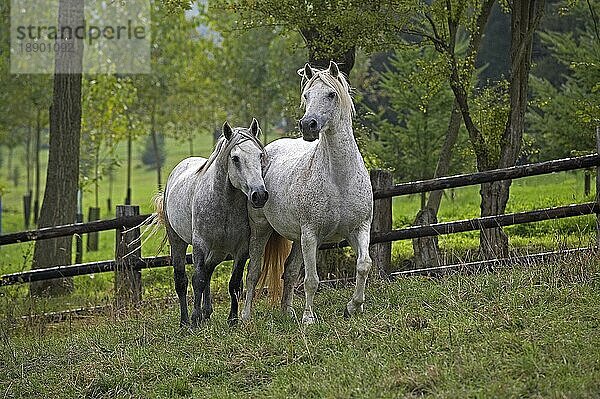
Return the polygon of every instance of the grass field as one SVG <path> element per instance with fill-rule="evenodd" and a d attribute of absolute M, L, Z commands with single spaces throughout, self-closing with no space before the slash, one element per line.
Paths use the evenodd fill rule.
<path fill-rule="evenodd" d="M 3 323 L 0 350 L 0 394 L 5 398 L 189 398 L 203 397 L 228 398 L 325 398 L 595 398 L 600 396 L 600 314 L 600 268 L 597 258 L 583 258 L 549 266 L 523 266 L 474 276 L 454 275 L 438 279 L 404 278 L 392 283 L 369 282 L 365 314 L 348 320 L 342 317 L 341 310 L 351 293 L 350 289 L 321 288 L 315 304 L 320 322 L 306 328 L 259 303 L 251 324 L 231 329 L 226 324 L 227 304 L 219 303 L 211 321 L 192 332 L 178 330 L 178 307 L 152 307 L 128 316 L 111 316 L 51 325 L 28 324 L 17 329 Z M 301 300 L 295 299 L 296 312 L 301 312 Z"/>

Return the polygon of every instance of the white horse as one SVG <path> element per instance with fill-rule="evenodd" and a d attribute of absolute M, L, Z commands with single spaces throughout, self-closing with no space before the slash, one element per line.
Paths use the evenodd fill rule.
<path fill-rule="evenodd" d="M 193 157 L 185 159 L 174 168 L 169 177 L 163 195 L 156 197 L 156 208 L 159 218 L 166 227 L 174 270 L 175 287 L 180 302 L 181 326 L 188 325 L 187 288 L 188 281 L 185 271 L 186 248 L 190 243 L 193 247 L 193 260 L 195 271 L 192 280 L 194 292 L 194 309 L 192 315 L 192 323 L 195 327 L 203 320 L 208 319 L 213 310 L 210 292 L 210 280 L 215 267 L 229 255 L 234 257 L 234 265 L 229 285 L 231 307 L 228 319 L 231 325 L 236 322 L 238 315 L 238 301 L 242 291 L 242 275 L 248 256 L 248 239 L 250 234 L 247 205 L 258 208 L 263 207 L 268 198 L 262 175 L 262 168 L 266 161 L 264 149 L 259 140 L 260 127 L 254 118 L 250 128 L 232 128 L 226 121 L 223 127 L 223 134 L 209 158 Z"/>
<path fill-rule="evenodd" d="M 372 262 L 369 255 L 370 229 L 372 218 L 373 196 L 369 176 L 353 134 L 352 119 L 354 108 L 347 81 L 340 73 L 336 64 L 331 62 L 329 68 L 321 71 L 312 69 L 309 64 L 297 72 L 302 76 L 303 89 L 301 102 L 305 107 L 305 113 L 300 122 L 303 139 L 279 139 L 265 147 L 269 161 L 264 180 L 270 191 L 270 198 L 262 209 L 249 209 L 251 223 L 250 260 L 247 277 L 247 293 L 242 319 L 249 320 L 255 287 L 261 270 L 260 263 L 264 251 L 265 266 L 268 270 L 273 251 L 281 253 L 284 249 L 279 235 L 294 242 L 290 255 L 285 265 L 282 310 L 287 313 L 292 312 L 293 287 L 303 260 L 305 267 L 304 289 L 306 302 L 302 320 L 306 325 L 317 321 L 313 309 L 313 301 L 319 282 L 316 263 L 317 250 L 320 244 L 347 240 L 357 254 L 356 284 L 353 296 L 346 306 L 344 314 L 350 316 L 363 307 L 366 281 Z M 275 280 L 282 278 L 276 275 Z"/>

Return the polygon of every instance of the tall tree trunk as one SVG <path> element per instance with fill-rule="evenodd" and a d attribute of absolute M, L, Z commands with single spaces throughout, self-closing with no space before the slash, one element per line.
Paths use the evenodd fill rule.
<path fill-rule="evenodd" d="M 31 179 L 31 149 L 32 133 L 33 131 L 31 123 L 29 123 L 28 128 L 28 132 L 26 141 L 25 145 L 26 165 L 26 192 L 24 196 L 24 225 L 26 230 L 29 230 L 31 211 L 32 188 Z"/>
<path fill-rule="evenodd" d="M 28 126 L 28 132 L 25 144 L 26 167 L 26 180 L 27 194 L 30 194 L 31 188 L 31 147 L 32 131 L 32 127 L 30 123 Z"/>
<path fill-rule="evenodd" d="M 161 170 L 160 153 L 158 146 L 158 142 L 156 128 L 156 100 L 154 100 L 152 105 L 151 114 L 151 134 L 153 149 L 155 157 L 155 165 L 157 173 L 157 182 L 158 190 L 161 190 L 162 186 Z"/>
<path fill-rule="evenodd" d="M 83 42 L 72 37 L 60 39 L 69 47 L 72 43 L 73 52 L 56 52 L 53 98 L 50 113 L 50 145 L 46 185 L 38 226 L 43 227 L 72 223 L 76 220 L 79 167 L 79 150 L 81 123 L 81 95 Z M 60 238 L 36 241 L 34 252 L 32 268 L 41 268 L 72 264 L 72 236 Z M 74 33 L 76 27 L 84 25 L 84 3 L 78 0 L 59 0 L 58 21 L 59 28 L 70 27 Z M 31 283 L 30 293 L 34 295 L 52 295 L 70 292 L 73 286 L 71 278 Z"/>
<path fill-rule="evenodd" d="M 41 124 L 41 111 L 39 108 L 37 111 L 36 126 L 35 154 L 35 194 L 33 215 L 34 223 L 37 224 L 39 215 L 39 209 L 40 187 L 40 158 Z"/>
<path fill-rule="evenodd" d="M 470 137 L 480 136 L 479 132 L 469 128 L 469 121 L 471 127 L 475 127 L 468 114 L 467 95 L 461 84 L 455 57 L 455 51 L 459 22 L 450 18 L 448 22 L 448 45 L 446 50 L 452 62 L 452 70 L 451 87 L 455 95 L 448 126 L 445 138 L 436 167 L 434 177 L 445 176 L 449 173 L 453 149 L 458 137 L 462 119 L 467 117 L 466 122 Z M 414 263 L 416 268 L 433 267 L 440 265 L 441 261 L 438 238 L 436 236 L 413 239 Z M 481 11 L 478 17 L 476 29 L 472 32 L 467 51 L 467 58 L 474 61 L 478 54 L 484 32 L 495 0 L 486 0 L 481 7 Z M 430 193 L 426 206 L 420 210 L 415 219 L 414 225 L 425 225 L 437 223 L 437 215 L 441 202 L 443 191 L 439 190 Z"/>
<path fill-rule="evenodd" d="M 496 167 L 501 168 L 511 167 L 515 165 L 521 150 L 527 104 L 528 79 L 531 65 L 533 35 L 543 14 L 545 0 L 514 0 L 512 4 L 511 23 L 511 47 L 510 51 L 511 65 L 511 73 L 509 90 L 510 100 L 510 111 L 506 126 L 501 139 L 501 149 L 500 158 Z M 482 184 L 480 192 L 481 196 L 481 216 L 497 215 L 505 213 L 511 181 L 497 182 Z M 508 238 L 502 228 L 484 229 L 480 235 L 480 251 L 484 257 L 489 259 L 494 258 L 507 257 L 509 253 L 508 248 Z"/>
<path fill-rule="evenodd" d="M 449 122 L 444 141 L 436 167 L 434 177 L 439 177 L 448 175 L 451 163 L 453 149 L 458 137 L 462 119 L 457 101 L 455 100 L 453 104 Z M 441 260 L 437 235 L 433 237 L 425 237 L 413 239 L 414 265 L 415 268 L 433 267 L 441 265 Z M 437 223 L 437 215 L 441 202 L 443 190 L 438 190 L 430 193 L 425 206 L 418 213 L 413 224 L 416 225 L 427 225 Z"/>
<path fill-rule="evenodd" d="M 14 148 L 12 145 L 8 146 L 8 153 L 7 172 L 7 180 L 11 180 L 12 179 L 13 171 L 13 160 Z"/>
<path fill-rule="evenodd" d="M 100 178 L 99 171 L 99 162 L 100 153 L 99 155 L 100 150 L 101 149 L 97 148 L 94 157 L 94 181 L 95 207 L 98 208 L 99 206 L 99 176 Z"/>

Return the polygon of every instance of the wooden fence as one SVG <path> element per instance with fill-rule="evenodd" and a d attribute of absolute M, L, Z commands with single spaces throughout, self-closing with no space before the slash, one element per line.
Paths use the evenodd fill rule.
<path fill-rule="evenodd" d="M 597 201 L 495 216 L 484 217 L 392 230 L 392 197 L 451 188 L 469 186 L 489 182 L 581 169 L 598 168 L 600 164 L 600 156 L 596 154 L 582 157 L 557 160 L 508 168 L 393 185 L 389 172 L 377 170 L 371 172 L 371 179 L 374 190 L 374 216 L 371 240 L 371 253 L 375 264 L 382 274 L 391 275 L 391 248 L 392 241 L 478 230 L 494 227 L 505 226 L 584 215 L 595 214 L 599 217 L 600 209 L 598 202 L 600 186 L 597 172 L 596 197 Z M 169 256 L 141 258 L 141 250 L 125 256 L 131 243 L 139 238 L 139 228 L 123 233 L 127 229 L 137 226 L 150 215 L 139 215 L 139 207 L 129 205 L 118 205 L 115 219 L 45 228 L 0 236 L 0 246 L 50 238 L 110 230 L 116 230 L 115 260 L 111 260 L 31 270 L 0 276 L 0 286 L 96 273 L 114 271 L 117 304 L 136 303 L 142 299 L 141 269 L 170 266 Z M 320 250 L 346 246 L 346 241 L 336 244 L 321 245 Z M 392 275 L 427 273 L 435 269 L 422 269 L 417 271 L 396 273 Z M 187 254 L 187 262 L 191 264 L 191 255 Z M 504 260 L 498 259 L 491 262 L 500 262 Z M 454 266 L 441 266 L 445 269 Z"/>

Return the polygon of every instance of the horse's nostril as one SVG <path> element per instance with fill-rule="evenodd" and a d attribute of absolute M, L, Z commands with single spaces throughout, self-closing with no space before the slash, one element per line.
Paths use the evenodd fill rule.
<path fill-rule="evenodd" d="M 314 119 L 312 119 L 309 124 L 309 128 L 312 130 L 316 130 L 317 128 L 317 121 Z"/>
<path fill-rule="evenodd" d="M 257 202 L 259 197 L 257 192 L 253 192 L 251 195 L 251 200 L 254 204 L 255 203 Z"/>

